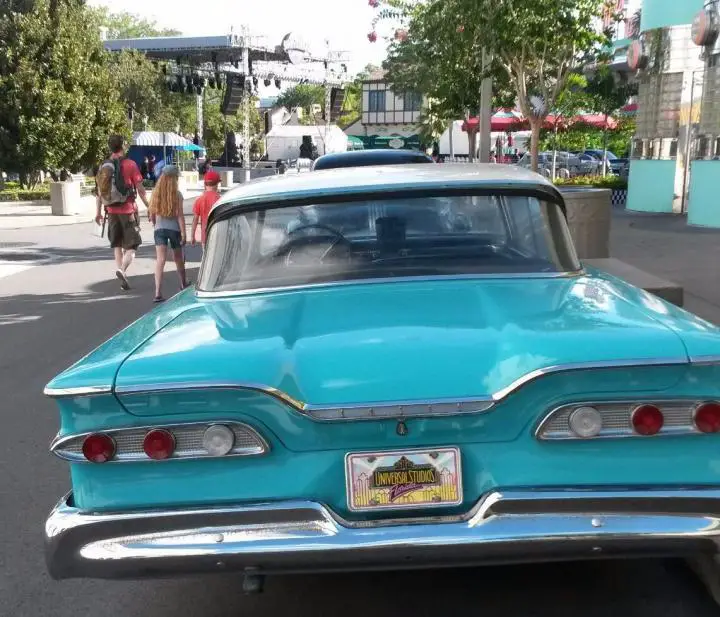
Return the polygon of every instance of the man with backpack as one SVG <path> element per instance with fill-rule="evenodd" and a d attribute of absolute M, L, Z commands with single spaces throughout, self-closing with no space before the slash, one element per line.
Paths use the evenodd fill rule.
<path fill-rule="evenodd" d="M 101 225 L 103 218 L 102 210 L 104 206 L 107 216 L 108 239 L 114 251 L 117 277 L 120 281 L 122 289 L 128 291 L 130 287 L 127 275 L 127 270 L 134 259 L 136 251 L 141 243 L 140 229 L 136 197 L 138 196 L 149 209 L 148 199 L 143 184 L 143 178 L 136 163 L 125 156 L 125 141 L 122 135 L 112 135 L 109 139 L 110 158 L 101 164 L 96 176 L 97 195 L 96 222 Z"/>

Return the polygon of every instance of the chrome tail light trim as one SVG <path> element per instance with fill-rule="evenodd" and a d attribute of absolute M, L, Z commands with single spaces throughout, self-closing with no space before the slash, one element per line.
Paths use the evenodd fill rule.
<path fill-rule="evenodd" d="M 116 455 L 107 463 L 138 462 L 156 463 L 173 460 L 213 459 L 244 456 L 258 456 L 266 454 L 270 449 L 269 443 L 253 428 L 245 423 L 234 421 L 214 421 L 208 422 L 179 423 L 159 426 L 128 427 L 112 429 L 100 432 L 109 436 L 116 442 Z M 220 456 L 209 455 L 203 447 L 202 441 L 205 430 L 211 426 L 220 424 L 226 426 L 232 430 L 235 436 L 235 443 L 232 450 L 227 454 Z M 89 463 L 82 453 L 82 445 L 85 438 L 98 431 L 56 437 L 50 447 L 50 451 L 61 459 L 75 463 Z M 146 434 L 155 429 L 162 429 L 171 432 L 176 442 L 176 448 L 171 457 L 161 460 L 155 460 L 148 457 L 143 448 L 143 441 Z"/>
<path fill-rule="evenodd" d="M 709 399 L 695 399 L 635 400 L 580 402 L 563 405 L 552 410 L 542 418 L 535 432 L 535 437 L 542 441 L 556 441 L 579 440 L 589 441 L 599 439 L 636 437 L 637 438 L 652 438 L 682 435 L 706 435 L 696 428 L 694 421 L 695 412 L 698 406 L 704 403 L 715 402 Z M 604 422 L 599 435 L 584 438 L 577 435 L 571 430 L 569 422 L 572 413 L 580 407 L 594 407 L 601 415 Z M 635 432 L 632 425 L 632 415 L 639 406 L 648 404 L 657 406 L 663 414 L 664 424 L 662 428 L 656 435 L 644 436 Z"/>

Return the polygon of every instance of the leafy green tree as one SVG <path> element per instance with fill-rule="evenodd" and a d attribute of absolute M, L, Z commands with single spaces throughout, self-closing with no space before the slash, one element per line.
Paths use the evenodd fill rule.
<path fill-rule="evenodd" d="M 605 153 L 608 149 L 608 118 L 622 108 L 631 96 L 637 94 L 637 86 L 619 78 L 606 66 L 600 66 L 593 74 L 588 81 L 587 90 L 593 110 L 603 115 L 605 119 L 605 126 L 603 132 L 603 143 L 602 147 Z M 607 175 L 607 167 L 603 165 L 603 175 Z"/>
<path fill-rule="evenodd" d="M 607 54 L 610 41 L 608 32 L 598 32 L 597 25 L 609 11 L 607 0 L 525 0 L 521 2 L 506 0 L 386 0 L 378 16 L 383 19 L 397 19 L 407 24 L 407 32 L 398 37 L 409 42 L 416 41 L 417 47 L 414 52 L 401 44 L 390 48 L 390 67 L 393 60 L 399 68 L 393 72 L 393 79 L 400 84 L 403 71 L 414 71 L 418 82 L 441 85 L 446 92 L 454 83 L 465 83 L 467 92 L 475 98 L 481 79 L 502 70 L 516 94 L 520 109 L 529 122 L 533 137 L 531 143 L 532 167 L 537 170 L 539 135 L 545 118 L 555 106 L 570 74 Z M 481 59 L 483 49 L 491 54 L 494 62 L 483 68 Z M 450 99 L 452 109 L 458 103 L 467 105 L 467 95 L 460 91 L 457 100 Z M 428 71 L 428 67 L 441 67 L 441 70 Z"/>
<path fill-rule="evenodd" d="M 125 11 L 117 12 L 112 12 L 108 7 L 102 6 L 89 9 L 93 18 L 99 26 L 108 27 L 108 39 L 115 39 L 140 38 L 180 35 L 179 31 L 158 26 L 156 22 L 148 20 L 131 13 Z"/>
<path fill-rule="evenodd" d="M 571 123 L 573 117 L 581 112 L 591 108 L 592 99 L 587 91 L 587 79 L 582 74 L 574 73 L 568 76 L 565 86 L 558 96 L 553 111 L 554 120 L 552 131 L 553 136 L 551 149 L 553 153 L 551 176 L 554 180 L 556 176 L 556 153 L 558 149 L 558 134 Z"/>
<path fill-rule="evenodd" d="M 495 108 L 513 107 L 516 96 L 509 78 L 498 62 L 492 62 L 489 67 L 482 67 L 482 46 L 463 16 L 457 14 L 456 0 L 432 0 L 411 6 L 406 3 L 384 9 L 385 18 L 407 20 L 407 31 L 402 27 L 389 47 L 388 58 L 384 65 L 388 72 L 388 79 L 396 91 L 411 90 L 422 92 L 432 104 L 432 112 L 426 111 L 423 115 L 425 121 L 433 118 L 432 124 L 437 127 L 441 123 L 447 124 L 450 120 L 477 114 L 480 106 L 480 90 L 483 79 L 488 72 L 493 78 L 493 104 Z M 469 131 L 470 152 L 474 152 L 476 133 Z"/>
<path fill-rule="evenodd" d="M 555 106 L 567 83 L 568 77 L 579 69 L 603 57 L 610 44 L 609 32 L 598 32 L 597 23 L 606 15 L 609 8 L 606 0 L 525 0 L 521 2 L 499 2 L 495 0 L 457 0 L 462 16 L 467 18 L 482 45 L 486 47 L 506 72 L 517 91 L 520 110 L 529 122 L 532 133 L 531 150 L 532 169 L 537 169 L 540 130 L 547 115 Z"/>
<path fill-rule="evenodd" d="M 299 84 L 286 90 L 278 97 L 277 104 L 285 107 L 289 109 L 301 108 L 308 114 L 312 105 L 318 104 L 324 107 L 325 99 L 325 89 L 323 85 L 303 84 Z"/>
<path fill-rule="evenodd" d="M 96 27 L 83 3 L 79 0 L 37 0 L 30 12 L 0 14 L 0 89 L 0 168 L 18 172 L 25 187 L 36 183 L 41 170 L 53 171 L 66 170 L 76 172 L 97 162 L 105 153 L 108 134 L 121 131 L 125 128 L 125 109 L 113 92 L 113 85 L 108 68 L 109 59 L 102 47 Z"/>
<path fill-rule="evenodd" d="M 216 159 L 220 158 L 225 148 L 225 136 L 227 132 L 242 133 L 243 121 L 243 105 L 237 114 L 225 116 L 221 113 L 222 91 L 209 89 L 205 91 L 204 110 L 204 129 L 203 127 L 205 145 L 211 158 Z M 251 152 L 253 149 L 253 143 L 260 143 L 264 128 L 264 124 L 256 106 L 256 100 L 252 98 L 250 106 L 251 114 L 250 118 L 251 124 Z M 255 145 L 256 153 L 261 149 L 260 145 Z"/>

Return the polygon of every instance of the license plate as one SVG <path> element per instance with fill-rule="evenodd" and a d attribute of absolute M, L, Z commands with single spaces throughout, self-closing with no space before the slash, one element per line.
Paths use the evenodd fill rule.
<path fill-rule="evenodd" d="M 353 511 L 372 511 L 390 509 L 409 509 L 458 505 L 462 503 L 462 483 L 460 453 L 458 448 L 444 448 L 407 450 L 391 452 L 375 452 L 351 453 L 346 456 L 346 479 L 348 508 Z"/>

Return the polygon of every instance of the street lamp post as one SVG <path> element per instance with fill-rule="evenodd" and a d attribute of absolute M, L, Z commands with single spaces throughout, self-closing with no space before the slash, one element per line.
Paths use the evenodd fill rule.
<path fill-rule="evenodd" d="M 243 73 L 245 77 L 245 90 L 243 100 L 243 154 L 244 182 L 249 182 L 251 178 L 250 157 L 250 125 L 251 121 L 250 116 L 250 98 L 252 83 L 252 77 L 250 74 L 250 63 L 249 61 L 250 47 L 248 27 L 243 27 Z"/>

